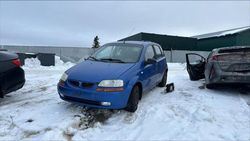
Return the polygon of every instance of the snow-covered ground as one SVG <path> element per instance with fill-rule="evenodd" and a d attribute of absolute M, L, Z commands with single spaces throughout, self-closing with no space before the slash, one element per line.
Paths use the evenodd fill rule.
<path fill-rule="evenodd" d="M 120 110 L 108 111 L 110 110 L 87 110 L 79 106 L 61 100 L 57 93 L 56 85 L 62 73 L 73 64 L 69 63 L 65 64 L 58 59 L 55 67 L 40 67 L 36 60 L 26 60 L 27 65 L 23 67 L 26 73 L 26 85 L 21 89 L 8 95 L 4 99 L 0 99 L 0 140 L 96 140 L 246 140 L 250 141 L 250 95 L 242 95 L 237 90 L 231 89 L 214 90 L 202 89 L 203 80 L 194 82 L 190 81 L 184 65 L 180 64 L 169 64 L 169 69 L 168 82 L 174 82 L 176 88 L 174 92 L 165 95 L 163 88 L 156 88 L 150 92 L 144 95 L 139 104 L 138 110 L 133 114 Z"/>

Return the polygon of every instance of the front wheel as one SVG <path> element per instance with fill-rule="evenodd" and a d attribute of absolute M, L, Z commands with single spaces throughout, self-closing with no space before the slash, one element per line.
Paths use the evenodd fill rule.
<path fill-rule="evenodd" d="M 136 86 L 134 86 L 130 95 L 127 106 L 125 109 L 126 111 L 131 112 L 135 112 L 137 109 L 139 101 L 139 96 L 140 90 L 139 92 L 139 88 L 136 84 Z"/>
<path fill-rule="evenodd" d="M 165 87 L 167 82 L 167 71 L 165 71 L 161 81 L 158 85 L 160 87 Z"/>

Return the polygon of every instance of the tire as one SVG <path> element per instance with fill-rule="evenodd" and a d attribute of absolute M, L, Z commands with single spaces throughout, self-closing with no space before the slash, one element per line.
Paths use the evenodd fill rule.
<path fill-rule="evenodd" d="M 0 85 L 0 98 L 5 98 L 3 97 L 3 93 Z"/>
<path fill-rule="evenodd" d="M 140 96 L 139 92 L 140 94 L 139 86 L 137 85 L 135 85 L 132 90 L 128 101 L 127 107 L 125 109 L 126 111 L 131 112 L 135 112 L 137 109 L 139 101 L 139 94 Z"/>
<path fill-rule="evenodd" d="M 165 87 L 167 82 L 167 71 L 165 71 L 161 81 L 158 85 L 160 87 Z"/>
<path fill-rule="evenodd" d="M 214 84 L 206 84 L 206 88 L 209 89 L 215 89 L 216 88 Z"/>

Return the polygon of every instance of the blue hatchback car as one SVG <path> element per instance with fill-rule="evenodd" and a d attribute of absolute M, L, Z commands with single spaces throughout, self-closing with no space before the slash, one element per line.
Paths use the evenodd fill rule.
<path fill-rule="evenodd" d="M 86 60 L 72 67 L 63 74 L 58 84 L 58 91 L 60 98 L 67 101 L 81 104 L 87 107 L 114 109 L 125 109 L 130 112 L 135 112 L 137 109 L 138 103 L 142 96 L 142 94 L 148 92 L 156 86 L 163 87 L 166 85 L 168 69 L 164 53 L 160 45 L 152 42 L 134 41 L 125 41 L 123 42 L 117 42 L 105 44 Z"/>

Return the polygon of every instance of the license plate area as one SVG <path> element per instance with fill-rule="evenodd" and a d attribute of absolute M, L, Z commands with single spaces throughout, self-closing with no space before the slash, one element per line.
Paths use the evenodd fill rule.
<path fill-rule="evenodd" d="M 230 66 L 228 70 L 229 71 L 238 72 L 245 71 L 249 71 L 250 73 L 250 64 L 249 63 L 247 64 L 235 64 Z"/>
<path fill-rule="evenodd" d="M 73 96 L 76 97 L 81 97 L 82 94 L 78 92 L 79 93 L 74 93 Z"/>
<path fill-rule="evenodd" d="M 230 76 L 226 77 L 226 80 L 235 81 L 246 81 L 247 79 L 247 77 L 245 76 Z"/>

